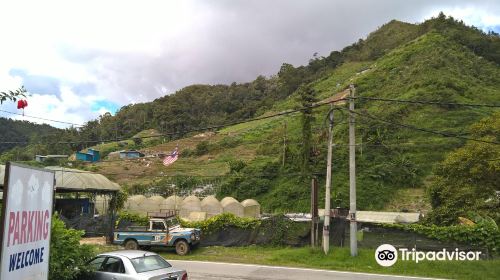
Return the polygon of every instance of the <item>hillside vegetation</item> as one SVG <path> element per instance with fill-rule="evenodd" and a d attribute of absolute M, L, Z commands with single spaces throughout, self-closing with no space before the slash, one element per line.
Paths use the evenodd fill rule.
<path fill-rule="evenodd" d="M 42 139 L 46 139 L 53 133 L 55 133 L 60 130 L 48 125 L 40 125 L 26 121 L 20 121 L 3 118 L 0 118 L 0 143 L 0 153 L 10 150 L 16 147 L 20 147 L 27 146 L 31 142 L 36 142 Z M 27 160 L 21 148 L 10 152 L 16 155 L 16 157 L 19 151 L 22 155 L 17 160 Z M 12 143 L 2 143 L 4 142 L 14 142 Z M 31 158 L 30 154 L 29 158 Z"/>
<path fill-rule="evenodd" d="M 313 103 L 344 97 L 349 84 L 356 84 L 356 102 L 357 164 L 358 208 L 364 210 L 389 209 L 401 211 L 427 210 L 431 206 L 442 211 L 431 217 L 435 223 L 454 223 L 458 214 L 465 216 L 470 209 L 489 216 L 496 206 L 478 211 L 479 201 L 469 203 L 466 211 L 452 213 L 445 194 L 461 190 L 443 188 L 443 173 L 454 154 L 471 144 L 464 139 L 477 137 L 476 126 L 489 117 L 495 119 L 494 108 L 461 106 L 446 104 L 418 104 L 374 101 L 362 98 L 379 98 L 450 103 L 500 104 L 500 39 L 498 34 L 487 34 L 442 15 L 418 25 L 392 21 L 358 42 L 326 57 L 313 57 L 308 65 L 296 67 L 285 63 L 275 77 L 260 77 L 249 83 L 225 85 L 193 85 L 149 103 L 125 106 L 115 116 L 107 115 L 89 123 L 78 133 L 72 130 L 65 131 L 60 138 L 76 142 L 64 149 L 75 150 L 94 145 L 103 140 L 128 139 L 128 146 L 146 151 L 169 152 L 178 146 L 181 153 L 180 159 L 171 166 L 163 166 L 160 159 L 151 158 L 124 161 L 110 160 L 86 167 L 104 174 L 123 185 L 132 194 L 163 194 L 198 192 L 216 194 L 220 197 L 230 195 L 239 199 L 256 198 L 266 212 L 309 211 L 311 177 L 319 178 L 320 201 L 324 201 L 327 129 L 326 117 L 330 106 L 321 106 L 311 110 L 309 115 L 300 112 L 216 129 L 203 130 L 199 128 L 269 115 Z M 345 101 L 335 104 L 333 168 L 333 206 L 348 207 L 348 157 L 347 112 Z M 129 139 L 146 128 L 163 135 L 150 141 Z M 471 182 L 484 194 L 481 199 L 490 199 L 499 186 L 480 187 L 482 180 Z M 106 153 L 124 148 L 117 142 L 95 146 Z M 457 137 L 447 137 L 397 125 L 402 124 Z M 498 153 L 499 145 L 484 143 L 484 149 Z M 413 198 L 415 194 L 426 201 L 400 203 L 405 198 Z M 453 203 L 463 203 L 462 194 Z"/>

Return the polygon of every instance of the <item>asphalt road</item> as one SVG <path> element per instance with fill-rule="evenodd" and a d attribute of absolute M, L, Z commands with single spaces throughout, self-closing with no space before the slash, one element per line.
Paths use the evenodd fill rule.
<path fill-rule="evenodd" d="M 216 279 L 227 280 L 290 280 L 302 280 L 306 279 L 323 280 L 351 280 L 355 279 L 368 280 L 378 280 L 386 279 L 390 280 L 415 279 L 432 279 L 430 278 L 423 278 L 403 276 L 395 276 L 376 274 L 335 271 L 312 269 L 307 269 L 256 265 L 224 263 L 193 261 L 185 261 L 171 260 L 170 263 L 175 267 L 182 268 L 187 271 L 190 280 L 212 280 Z"/>

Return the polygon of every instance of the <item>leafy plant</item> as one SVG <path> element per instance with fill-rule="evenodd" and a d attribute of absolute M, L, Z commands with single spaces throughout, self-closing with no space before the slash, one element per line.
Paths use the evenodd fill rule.
<path fill-rule="evenodd" d="M 10 90 L 6 92 L 0 92 L 0 104 L 1 104 L 5 101 L 10 100 L 15 102 L 18 98 L 25 97 L 27 92 L 23 85 L 20 88 L 14 91 Z"/>
<path fill-rule="evenodd" d="M 436 166 L 434 179 L 428 190 L 433 208 L 428 218 L 430 222 L 450 225 L 458 222 L 458 216 L 467 217 L 471 211 L 491 217 L 500 224 L 500 201 L 497 194 L 500 190 L 498 183 L 498 176 L 500 169 L 498 158 L 500 158 L 500 149 L 492 144 L 469 141 L 466 145 L 448 154 L 444 160 Z M 500 112 L 482 120 L 471 127 L 472 138 L 482 139 L 486 141 L 500 141 Z"/>
<path fill-rule="evenodd" d="M 116 225 L 119 225 L 121 222 L 126 221 L 130 222 L 139 226 L 144 226 L 148 225 L 149 221 L 148 217 L 143 215 L 139 215 L 137 214 L 124 211 L 123 211 L 118 214 L 118 218 L 116 221 Z"/>
<path fill-rule="evenodd" d="M 234 227 L 244 229 L 255 229 L 260 225 L 261 221 L 256 219 L 248 218 L 242 218 L 238 217 L 231 213 L 225 213 L 212 217 L 204 221 L 194 222 L 190 222 L 180 219 L 182 227 L 198 228 L 201 229 L 203 234 L 209 234 L 230 227 Z"/>
<path fill-rule="evenodd" d="M 52 219 L 50 250 L 49 277 L 50 280 L 68 280 L 77 279 L 83 274 L 90 272 L 91 268 L 86 264 L 94 255 L 94 250 L 92 246 L 88 245 L 80 245 L 80 240 L 84 233 L 85 232 L 66 228 L 64 223 L 55 214 Z"/>
<path fill-rule="evenodd" d="M 495 223 L 487 222 L 480 222 L 475 225 L 469 226 L 462 225 L 444 226 L 433 225 L 413 224 L 384 224 L 383 227 L 395 228 L 424 235 L 430 238 L 446 241 L 454 241 L 472 246 L 478 246 L 476 247 L 487 249 L 491 255 L 498 255 L 500 252 L 500 232 L 498 227 Z"/>

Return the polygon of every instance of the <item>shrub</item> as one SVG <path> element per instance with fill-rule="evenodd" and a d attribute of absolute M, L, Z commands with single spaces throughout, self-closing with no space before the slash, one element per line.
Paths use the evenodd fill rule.
<path fill-rule="evenodd" d="M 234 227 L 244 229 L 253 229 L 257 228 L 260 224 L 260 220 L 255 219 L 251 218 L 242 218 L 238 217 L 231 213 L 225 213 L 212 217 L 204 221 L 194 222 L 190 222 L 180 219 L 182 227 L 197 228 L 201 229 L 203 234 L 205 235 L 230 227 Z"/>
<path fill-rule="evenodd" d="M 116 225 L 120 225 L 121 222 L 126 221 L 139 226 L 144 226 L 148 225 L 149 221 L 148 217 L 124 211 L 123 211 L 119 213 L 118 218 L 116 222 Z"/>
<path fill-rule="evenodd" d="M 78 279 L 83 274 L 85 274 L 91 271 L 90 267 L 86 264 L 94 255 L 93 247 L 89 245 L 80 245 L 80 240 L 84 233 L 83 231 L 66 228 L 65 224 L 55 214 L 52 219 L 50 250 L 49 280 L 65 280 Z"/>
<path fill-rule="evenodd" d="M 208 141 L 202 141 L 196 145 L 195 153 L 197 156 L 201 156 L 207 153 L 208 153 L 209 149 L 209 145 Z"/>
<path fill-rule="evenodd" d="M 454 241 L 469 245 L 487 249 L 491 255 L 496 256 L 500 251 L 500 231 L 494 222 L 487 221 L 483 221 L 471 226 L 460 225 L 446 226 L 416 224 L 387 224 L 382 226 L 386 227 L 395 228 L 420 234 L 439 240 L 450 241 Z"/>

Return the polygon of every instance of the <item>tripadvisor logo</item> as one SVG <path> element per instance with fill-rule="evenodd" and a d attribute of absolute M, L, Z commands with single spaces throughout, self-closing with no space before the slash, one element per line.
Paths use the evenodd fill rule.
<path fill-rule="evenodd" d="M 393 246 L 389 244 L 383 244 L 378 247 L 375 252 L 375 259 L 379 265 L 386 267 L 394 265 L 397 261 L 399 256 L 400 260 L 405 261 L 413 261 L 417 263 L 424 260 L 431 261 L 443 261 L 447 260 L 468 261 L 480 260 L 481 251 L 461 251 L 457 249 L 450 251 L 443 249 L 440 251 L 418 251 L 414 248 L 410 250 L 406 248 L 397 249 Z"/>

